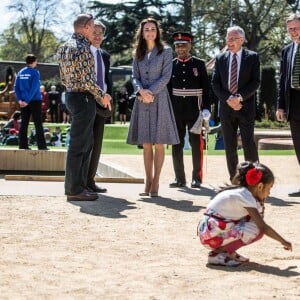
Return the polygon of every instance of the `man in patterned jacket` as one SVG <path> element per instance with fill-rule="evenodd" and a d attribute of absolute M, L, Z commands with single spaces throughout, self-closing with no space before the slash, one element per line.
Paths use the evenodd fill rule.
<path fill-rule="evenodd" d="M 209 81 L 205 64 L 202 60 L 190 54 L 193 37 L 190 33 L 184 32 L 177 32 L 173 34 L 175 50 L 178 57 L 173 60 L 173 67 L 171 80 L 169 86 L 170 96 L 171 96 L 176 123 L 180 140 L 180 144 L 172 145 L 172 152 L 173 164 L 175 175 L 175 181 L 169 184 L 170 188 L 178 187 L 182 187 L 186 185 L 186 178 L 184 168 L 183 152 L 186 129 L 190 130 L 198 119 L 199 111 L 205 110 L 205 113 L 209 113 L 210 105 L 209 96 Z M 189 140 L 192 150 L 192 158 L 193 166 L 191 188 L 200 188 L 202 181 L 203 152 L 204 142 L 201 134 L 196 134 L 189 132 Z"/>
<path fill-rule="evenodd" d="M 67 155 L 65 177 L 65 192 L 68 201 L 90 201 L 98 199 L 97 193 L 87 190 L 87 175 L 89 164 L 91 151 L 93 146 L 93 127 L 96 111 L 96 101 L 103 106 L 111 110 L 110 103 L 111 97 L 102 90 L 96 83 L 95 66 L 93 55 L 90 50 L 90 43 L 94 34 L 94 23 L 93 16 L 89 14 L 79 14 L 74 22 L 74 32 L 70 40 L 60 47 L 57 54 L 59 63 L 61 79 L 66 88 L 66 106 L 72 117 L 70 133 L 70 140 Z"/>

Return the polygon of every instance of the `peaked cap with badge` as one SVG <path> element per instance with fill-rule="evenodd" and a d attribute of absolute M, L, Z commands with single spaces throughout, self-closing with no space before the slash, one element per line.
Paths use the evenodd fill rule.
<path fill-rule="evenodd" d="M 192 43 L 193 39 L 193 37 L 190 33 L 186 32 L 175 32 L 172 36 L 175 46 L 177 44 L 189 43 Z"/>

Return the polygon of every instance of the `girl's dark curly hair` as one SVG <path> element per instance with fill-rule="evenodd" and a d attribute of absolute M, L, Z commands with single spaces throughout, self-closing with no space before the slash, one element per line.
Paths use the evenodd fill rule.
<path fill-rule="evenodd" d="M 232 180 L 232 184 L 246 187 L 250 186 L 246 179 L 246 175 L 249 170 L 254 169 L 258 172 L 262 174 L 262 175 L 258 182 L 257 183 L 262 182 L 260 183 L 266 184 L 274 182 L 275 178 L 273 172 L 266 166 L 257 162 L 255 163 L 247 161 L 244 162 L 238 165 L 236 174 Z"/>

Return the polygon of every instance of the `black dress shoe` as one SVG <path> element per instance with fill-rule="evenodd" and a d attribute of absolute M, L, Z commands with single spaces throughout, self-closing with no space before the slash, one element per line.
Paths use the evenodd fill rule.
<path fill-rule="evenodd" d="M 197 179 L 193 179 L 191 184 L 191 188 L 201 188 L 201 182 Z"/>
<path fill-rule="evenodd" d="M 290 193 L 287 195 L 290 197 L 300 197 L 300 191 L 296 192 Z"/>
<path fill-rule="evenodd" d="M 84 190 L 80 193 L 75 195 L 67 195 L 67 200 L 70 201 L 93 201 L 98 199 L 98 195 L 96 194 L 90 193 L 86 190 Z"/>
<path fill-rule="evenodd" d="M 186 186 L 186 182 L 181 181 L 177 179 L 174 180 L 174 181 L 169 184 L 170 189 L 171 188 L 175 188 L 184 187 Z"/>
<path fill-rule="evenodd" d="M 33 150 L 31 148 L 27 147 L 23 148 L 18 148 L 21 150 Z"/>
<path fill-rule="evenodd" d="M 97 195 L 98 193 L 93 191 L 93 190 L 87 187 L 86 188 L 87 192 L 88 192 L 93 195 Z"/>
<path fill-rule="evenodd" d="M 90 190 L 93 192 L 100 193 L 106 193 L 107 191 L 107 189 L 105 188 L 100 187 L 95 184 L 93 185 L 89 185 L 88 188 Z"/>

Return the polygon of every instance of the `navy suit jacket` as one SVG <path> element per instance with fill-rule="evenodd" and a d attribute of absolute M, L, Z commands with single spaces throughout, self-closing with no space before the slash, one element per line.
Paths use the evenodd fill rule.
<path fill-rule="evenodd" d="M 291 82 L 291 78 L 293 59 L 294 43 L 292 43 L 288 45 L 282 50 L 281 56 L 280 69 L 279 92 L 279 96 L 277 102 L 277 107 L 278 109 L 282 109 L 285 111 L 287 119 L 289 119 L 290 111 L 289 106 L 290 108 L 290 96 Z"/>
<path fill-rule="evenodd" d="M 254 118 L 256 113 L 255 104 L 255 93 L 259 86 L 260 82 L 260 64 L 259 57 L 257 53 L 249 50 L 243 49 L 242 52 L 238 83 L 238 91 L 237 93 L 241 95 L 243 99 L 243 106 L 239 113 L 247 118 Z M 229 50 L 225 52 L 217 55 L 214 69 L 212 77 L 212 87 L 215 94 L 219 100 L 219 114 L 221 118 L 227 117 L 234 111 L 226 102 L 231 94 L 228 88 L 230 54 Z"/>
<path fill-rule="evenodd" d="M 106 51 L 102 49 L 101 52 L 105 68 L 105 82 L 107 85 L 107 93 L 111 94 L 111 84 L 109 75 L 110 67 L 110 54 Z"/>

